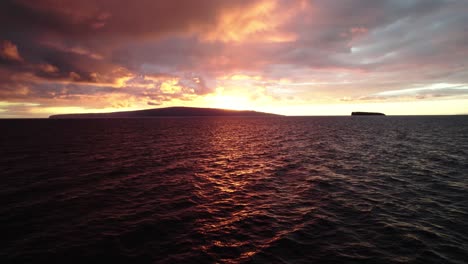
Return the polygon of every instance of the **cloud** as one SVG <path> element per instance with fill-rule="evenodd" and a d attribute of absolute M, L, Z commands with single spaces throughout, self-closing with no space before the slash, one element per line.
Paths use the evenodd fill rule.
<path fill-rule="evenodd" d="M 468 84 L 444 83 L 437 83 L 435 84 L 395 90 L 390 90 L 364 96 L 356 97 L 355 98 L 347 97 L 342 98 L 341 101 L 351 102 L 356 101 L 383 101 L 394 100 L 402 101 L 428 99 L 440 98 L 443 99 L 453 99 L 468 98 Z"/>
<path fill-rule="evenodd" d="M 173 102 L 194 102 L 209 95 L 221 97 L 220 91 L 232 97 L 243 97 L 258 103 L 255 98 L 272 98 L 280 102 L 291 99 L 293 103 L 331 103 L 366 99 L 379 100 L 398 100 L 404 96 L 409 98 L 464 97 L 464 89 L 445 88 L 395 96 L 381 95 L 387 91 L 403 91 L 412 87 L 430 87 L 435 84 L 468 84 L 468 34 L 466 28 L 468 22 L 466 2 L 459 0 L 381 0 L 377 1 L 357 0 L 333 0 L 323 1 L 301 0 L 176 0 L 172 1 L 146 0 L 91 0 L 75 1 L 35 0 L 0 0 L 0 89 L 0 100 L 15 102 L 39 102 L 44 106 L 109 107 L 163 105 Z M 249 78 L 228 80 L 225 76 L 244 76 Z"/>
<path fill-rule="evenodd" d="M 119 39 L 157 37 L 172 33 L 181 33 L 193 30 L 195 28 L 205 28 L 216 23 L 220 19 L 218 14 L 226 14 L 230 9 L 238 12 L 247 11 L 256 7 L 258 1 L 242 0 L 237 1 L 201 0 L 197 1 L 185 0 L 164 1 L 144 0 L 137 0 L 130 4 L 124 0 L 88 0 L 78 1 L 66 0 L 62 1 L 46 0 L 27 1 L 23 0 L 4 0 L 1 5 L 4 10 L 8 10 L 2 20 L 16 23 L 10 30 L 17 28 L 28 29 L 29 32 L 38 31 L 66 37 L 89 38 L 101 40 L 106 39 Z"/>
<path fill-rule="evenodd" d="M 431 97 L 441 97 L 461 95 L 468 95 L 468 84 L 459 84 L 437 83 L 439 84 L 434 84 L 426 86 L 420 87 L 397 90 L 386 91 L 375 94 L 375 96 L 380 97 L 388 98 L 395 97 L 400 97 L 413 96 L 418 98 Z"/>
<path fill-rule="evenodd" d="M 15 45 L 11 42 L 7 40 L 3 41 L 0 41 L 0 58 L 7 61 L 19 62 L 23 61 L 23 58 L 19 54 L 17 46 Z"/>

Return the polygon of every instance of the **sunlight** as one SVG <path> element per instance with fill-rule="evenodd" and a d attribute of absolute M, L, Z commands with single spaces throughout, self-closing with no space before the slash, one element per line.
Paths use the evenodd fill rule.
<path fill-rule="evenodd" d="M 214 95 L 210 95 L 206 97 L 205 96 L 206 106 L 216 108 L 221 108 L 235 110 L 250 110 L 252 107 L 252 102 L 247 98 L 242 96 L 226 95 L 221 94 L 218 94 Z"/>
<path fill-rule="evenodd" d="M 116 87 L 121 88 L 125 87 L 127 82 L 128 81 L 135 77 L 132 75 L 130 76 L 126 76 L 118 78 L 117 79 L 115 82 Z"/>

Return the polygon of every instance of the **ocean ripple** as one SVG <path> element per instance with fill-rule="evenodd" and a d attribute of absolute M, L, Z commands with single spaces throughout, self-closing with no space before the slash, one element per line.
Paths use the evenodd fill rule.
<path fill-rule="evenodd" d="M 446 117 L 298 117 L 109 119 L 103 120 L 0 120 L 0 172 L 0 230 L 2 234 L 0 257 L 3 263 L 77 263 L 101 261 L 151 263 L 464 263 L 468 258 L 468 166 L 468 120 L 465 116 Z"/>

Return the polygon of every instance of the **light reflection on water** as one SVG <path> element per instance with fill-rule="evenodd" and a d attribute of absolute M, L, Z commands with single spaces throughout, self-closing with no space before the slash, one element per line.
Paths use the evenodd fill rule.
<path fill-rule="evenodd" d="M 422 262 L 427 263 L 461 263 L 467 253 L 466 225 L 467 217 L 467 148 L 468 120 L 464 117 L 306 118 L 171 118 L 132 120 L 37 120 L 7 121 L 0 123 L 2 156 L 0 165 L 4 175 L 0 184 L 0 219 L 6 243 L 0 252 L 0 257 L 21 262 L 45 261 L 53 255 L 57 260 L 83 262 L 96 259 L 115 262 L 170 263 L 244 263 L 353 263 L 357 262 L 380 263 Z"/>

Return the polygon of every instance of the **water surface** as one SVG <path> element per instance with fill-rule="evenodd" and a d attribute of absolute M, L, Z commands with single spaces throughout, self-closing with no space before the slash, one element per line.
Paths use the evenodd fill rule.
<path fill-rule="evenodd" d="M 0 258 L 3 263 L 80 263 L 101 261 L 120 263 L 466 263 L 468 256 L 468 118 L 464 116 L 448 117 L 258 117 L 242 118 L 230 117 L 78 120 L 0 120 L 0 149 Z"/>

